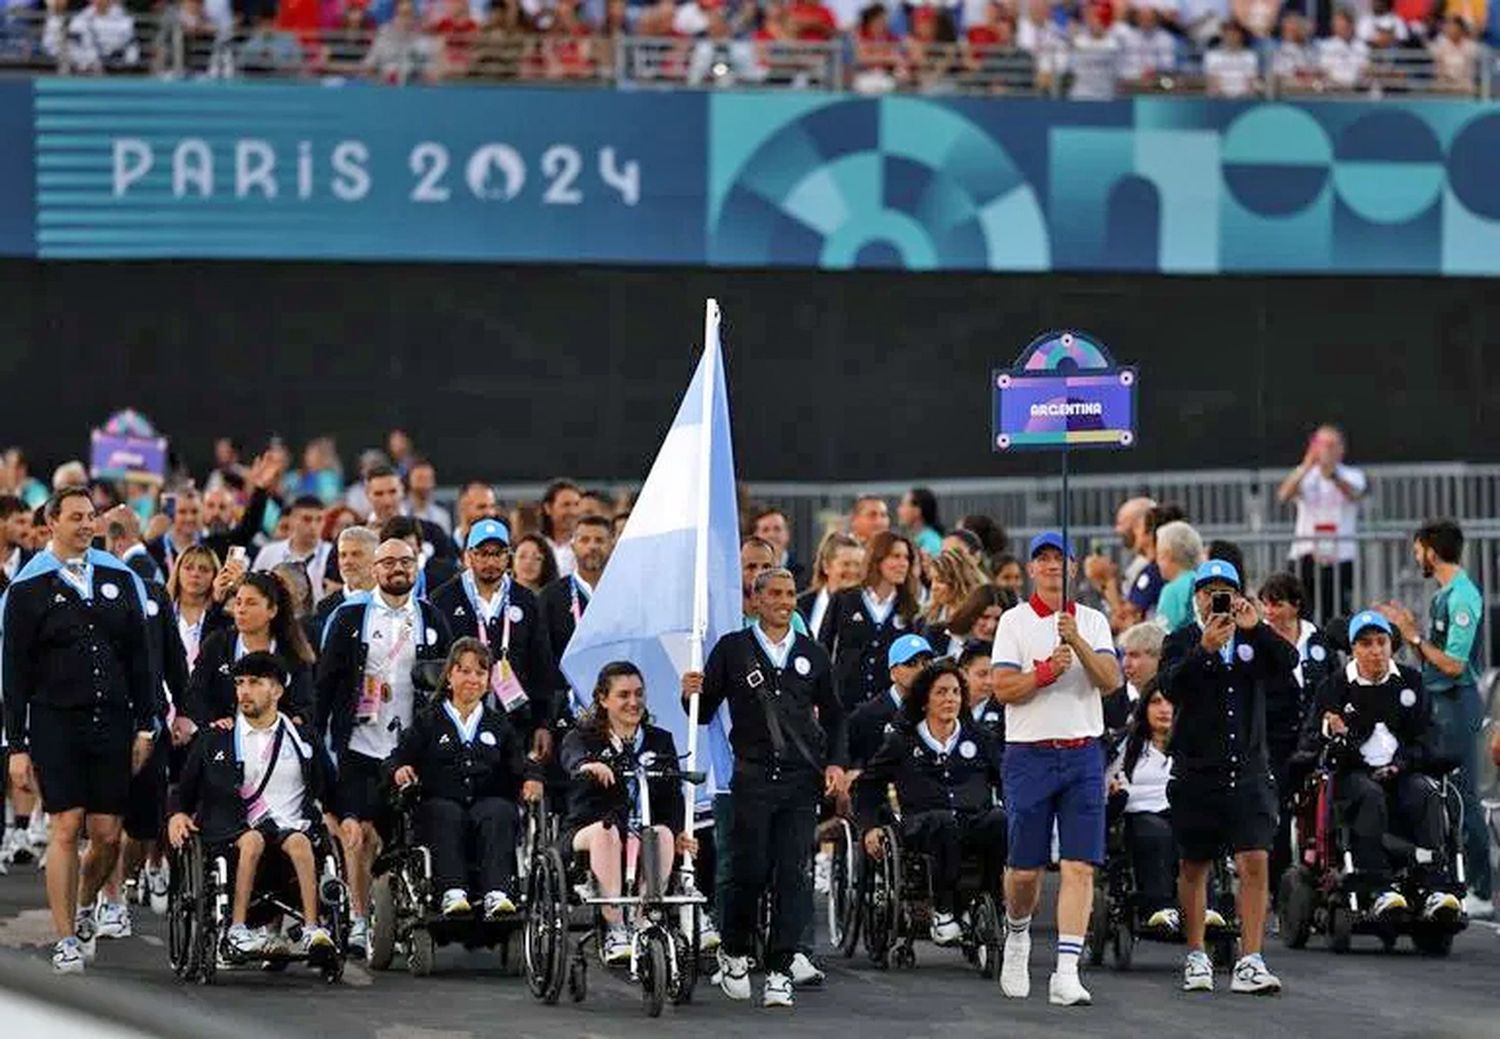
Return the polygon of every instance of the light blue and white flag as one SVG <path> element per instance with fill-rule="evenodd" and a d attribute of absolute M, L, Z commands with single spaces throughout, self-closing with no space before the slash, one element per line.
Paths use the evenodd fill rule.
<path fill-rule="evenodd" d="M 718 638 L 742 626 L 738 512 L 728 403 L 719 337 L 718 305 L 710 299 L 705 324 L 705 350 L 600 581 L 562 657 L 561 667 L 574 691 L 575 707 L 586 705 L 600 670 L 609 662 L 628 659 L 641 670 L 654 723 L 672 732 L 680 754 L 689 748 L 688 719 L 680 697 L 681 674 L 701 663 Z"/>

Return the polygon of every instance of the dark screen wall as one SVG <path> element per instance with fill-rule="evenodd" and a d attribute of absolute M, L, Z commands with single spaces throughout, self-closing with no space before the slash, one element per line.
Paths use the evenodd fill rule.
<path fill-rule="evenodd" d="M 41 464 L 86 453 L 88 428 L 127 404 L 142 409 L 194 464 L 203 465 L 213 436 L 229 432 L 253 446 L 274 432 L 295 443 L 322 432 L 335 433 L 346 461 L 395 424 L 409 429 L 448 482 L 474 473 L 498 480 L 540 479 L 559 473 L 608 478 L 643 477 L 689 376 L 702 330 L 702 299 L 714 294 L 722 303 L 738 466 L 745 479 L 818 481 L 976 476 L 1031 472 L 1056 463 L 1033 456 L 997 459 L 989 450 L 988 371 L 1008 363 L 1037 332 L 1066 325 L 1090 330 L 1142 374 L 1139 448 L 1127 456 L 1093 454 L 1078 461 L 1082 470 L 1254 466 L 1294 460 L 1310 427 L 1330 418 L 1348 427 L 1355 456 L 1367 461 L 1500 460 L 1500 438 L 1484 435 L 1500 414 L 1500 350 L 1485 348 L 1500 326 L 1500 287 L 1493 280 L 861 273 L 483 266 L 217 263 L 47 263 L 0 262 L 0 377 L 6 388 L 0 440 L 26 445 Z"/>

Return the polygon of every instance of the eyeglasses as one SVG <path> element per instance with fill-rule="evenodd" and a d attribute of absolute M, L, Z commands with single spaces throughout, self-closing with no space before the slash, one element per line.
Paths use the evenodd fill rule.
<path fill-rule="evenodd" d="M 473 555 L 477 558 L 484 559 L 504 559 L 510 551 L 506 548 L 482 548 L 470 550 Z"/>
<path fill-rule="evenodd" d="M 409 558 L 389 558 L 375 560 L 374 566 L 379 567 L 388 568 L 415 569 L 417 565 L 416 560 Z"/>

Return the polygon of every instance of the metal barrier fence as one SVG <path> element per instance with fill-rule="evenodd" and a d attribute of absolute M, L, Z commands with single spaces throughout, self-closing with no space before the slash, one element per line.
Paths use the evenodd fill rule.
<path fill-rule="evenodd" d="M 1028 50 L 1013 45 L 841 39 L 825 42 L 605 35 L 586 31 L 534 34 L 501 25 L 443 33 L 412 27 L 299 30 L 218 26 L 174 8 L 158 15 L 131 16 L 118 7 L 103 15 L 89 9 L 63 14 L 13 10 L 0 16 L 0 69 L 69 74 L 152 74 L 169 77 L 276 77 L 367 78 L 388 83 L 521 81 L 620 87 L 779 87 L 803 90 L 960 95 L 1034 94 L 1098 101 L 1133 94 L 1212 94 L 1235 97 L 1438 95 L 1490 98 L 1498 56 L 1486 46 L 1457 49 L 1377 48 L 1330 57 L 1314 42 L 1303 45 L 1270 43 L 1237 52 L 1207 50 L 1165 34 L 1056 37 Z"/>

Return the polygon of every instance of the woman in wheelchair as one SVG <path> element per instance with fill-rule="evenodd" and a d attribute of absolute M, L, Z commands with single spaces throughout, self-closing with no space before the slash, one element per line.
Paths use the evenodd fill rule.
<path fill-rule="evenodd" d="M 238 711 L 231 726 L 201 728 L 189 750 L 178 789 L 178 810 L 169 820 L 170 843 L 179 848 L 197 832 L 209 847 L 234 848 L 237 856 L 231 926 L 226 937 L 233 952 L 250 958 L 268 952 L 276 939 L 264 929 L 251 930 L 246 923 L 258 873 L 268 850 L 280 851 L 294 871 L 305 924 L 300 952 L 311 958 L 336 955 L 333 938 L 319 923 L 317 873 L 312 836 L 322 821 L 319 799 L 325 790 L 329 769 L 324 755 L 310 730 L 298 725 L 277 710 L 288 682 L 283 659 L 261 650 L 243 655 L 232 667 Z"/>
<path fill-rule="evenodd" d="M 588 851 L 590 869 L 602 897 L 617 898 L 623 894 L 621 863 L 627 857 L 632 868 L 640 849 L 639 771 L 658 761 L 675 766 L 678 759 L 674 740 L 669 732 L 650 724 L 645 708 L 645 694 L 642 673 L 630 662 L 613 662 L 601 669 L 593 694 L 592 705 L 563 743 L 558 758 L 570 780 L 569 807 L 560 841 L 565 860 L 572 851 Z M 696 840 L 680 830 L 685 815 L 681 782 L 676 779 L 648 779 L 660 878 L 669 876 L 676 854 L 696 854 Z M 607 926 L 602 952 L 605 963 L 623 963 L 631 958 L 631 941 L 620 909 L 610 906 L 601 910 Z"/>
<path fill-rule="evenodd" d="M 1437 783 L 1422 770 L 1434 763 L 1429 755 L 1430 703 L 1417 671 L 1393 663 L 1391 624 L 1379 613 L 1365 610 L 1348 623 L 1352 657 L 1344 670 L 1331 675 L 1318 692 L 1316 705 L 1307 722 L 1302 757 L 1307 760 L 1327 740 L 1341 741 L 1344 750 L 1335 755 L 1334 801 L 1346 825 L 1361 906 L 1374 919 L 1415 911 L 1427 922 L 1457 920 L 1462 905 L 1444 878 L 1445 810 Z M 1392 870 L 1393 862 L 1404 868 L 1405 884 L 1399 883 Z"/>
<path fill-rule="evenodd" d="M 943 659 L 928 666 L 917 678 L 902 708 L 907 724 L 892 731 L 855 782 L 855 814 L 865 832 L 864 847 L 873 857 L 882 854 L 878 827 L 888 787 L 893 786 L 902 813 L 899 832 L 903 844 L 930 857 L 934 909 L 930 935 L 935 943 L 948 946 L 962 940 L 962 927 L 955 916 L 963 853 L 977 851 L 983 859 L 985 886 L 998 892 L 1007 839 L 1005 813 L 994 802 L 1000 783 L 1000 752 L 989 732 L 970 718 L 964 674 L 954 662 Z"/>
<path fill-rule="evenodd" d="M 1171 827 L 1167 788 L 1171 773 L 1171 759 L 1167 752 L 1174 716 L 1174 708 L 1153 676 L 1145 685 L 1135 705 L 1123 747 L 1108 773 L 1109 815 L 1123 814 L 1124 835 L 1135 880 L 1136 908 L 1145 919 L 1145 927 L 1174 935 L 1180 928 L 1180 915 L 1176 907 L 1177 850 Z"/>
<path fill-rule="evenodd" d="M 482 916 L 489 920 L 517 912 L 513 900 L 519 815 L 516 804 L 517 792 L 527 801 L 538 801 L 542 795 L 541 766 L 527 758 L 522 738 L 502 713 L 483 703 L 490 686 L 492 659 L 488 648 L 477 638 L 467 637 L 454 642 L 443 668 L 438 699 L 428 708 L 416 714 L 386 764 L 398 789 L 420 783 L 415 813 L 417 837 L 430 852 L 434 890 L 442 891 L 440 911 L 446 918 L 471 914 L 468 881 L 474 875 L 483 893 Z M 473 862 L 466 851 L 473 844 Z"/>

